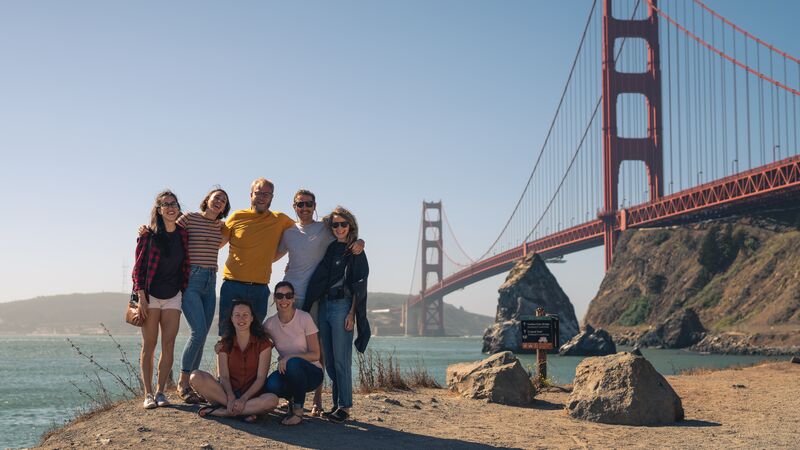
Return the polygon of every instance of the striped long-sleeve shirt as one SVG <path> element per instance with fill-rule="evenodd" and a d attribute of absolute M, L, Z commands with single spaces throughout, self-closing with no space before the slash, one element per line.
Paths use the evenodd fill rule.
<path fill-rule="evenodd" d="M 197 212 L 193 212 L 182 215 L 176 222 L 188 232 L 188 255 L 192 265 L 196 265 L 207 268 L 218 269 L 217 263 L 219 248 L 222 238 L 221 228 L 226 226 L 224 221 L 211 220 L 206 218 L 201 214 Z"/>

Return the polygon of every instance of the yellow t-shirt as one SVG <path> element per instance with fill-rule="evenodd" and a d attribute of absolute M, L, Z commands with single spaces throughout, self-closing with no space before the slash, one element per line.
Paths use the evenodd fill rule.
<path fill-rule="evenodd" d="M 226 228 L 222 231 L 229 239 L 229 254 L 224 267 L 223 278 L 237 281 L 268 284 L 270 280 L 273 260 L 284 229 L 294 226 L 294 221 L 284 213 L 271 211 L 266 213 L 257 213 L 251 209 L 235 211 L 226 221 Z"/>

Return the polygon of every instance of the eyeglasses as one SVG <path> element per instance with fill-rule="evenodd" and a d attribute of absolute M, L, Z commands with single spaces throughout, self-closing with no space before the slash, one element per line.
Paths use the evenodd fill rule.
<path fill-rule="evenodd" d="M 345 221 L 339 222 L 333 221 L 330 226 L 331 226 L 331 228 L 335 229 L 340 227 L 345 228 L 349 227 L 349 223 Z"/>
<path fill-rule="evenodd" d="M 281 293 L 277 292 L 273 294 L 273 295 L 276 300 L 281 300 L 285 298 L 286 299 L 290 300 L 294 298 L 294 293 L 290 292 L 291 293 Z"/>
<path fill-rule="evenodd" d="M 179 207 L 179 203 L 176 201 L 172 201 L 174 202 L 164 202 L 159 205 L 159 206 L 163 208 L 167 208 L 172 207 L 177 208 Z"/>
<path fill-rule="evenodd" d="M 294 206 L 298 208 L 303 208 L 305 207 L 309 208 L 313 208 L 316 202 L 312 201 L 297 201 L 299 202 L 295 202 Z"/>
<path fill-rule="evenodd" d="M 253 194 L 254 196 L 259 197 L 269 197 L 273 196 L 273 192 L 268 192 L 254 191 Z"/>

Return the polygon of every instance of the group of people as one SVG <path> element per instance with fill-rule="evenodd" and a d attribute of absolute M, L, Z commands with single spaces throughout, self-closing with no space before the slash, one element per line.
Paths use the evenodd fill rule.
<path fill-rule="evenodd" d="M 183 213 L 176 195 L 168 190 L 157 194 L 148 225 L 140 228 L 132 279 L 143 321 L 140 365 L 145 397 L 143 405 L 147 410 L 170 404 L 164 392 L 173 363 L 174 346 L 183 311 L 191 332 L 183 351 L 177 388 L 179 397 L 186 403 L 209 403 L 198 411 L 200 416 L 239 416 L 250 423 L 259 414 L 276 409 L 280 397 L 290 402 L 282 424 L 296 425 L 302 422 L 306 393 L 315 391 L 311 415 L 328 417 L 334 423 L 348 420 L 352 403 L 352 347 L 365 351 L 370 335 L 366 314 L 368 264 L 355 216 L 348 210 L 338 206 L 321 221 L 315 220 L 316 196 L 303 188 L 294 195 L 293 205 L 298 221 L 270 209 L 275 187 L 271 181 L 259 177 L 251 185 L 250 208 L 231 212 L 228 195 L 223 189 L 214 189 L 205 196 L 198 212 Z M 219 341 L 216 346 L 217 374 L 198 370 L 216 307 L 217 252 L 227 244 L 229 248 L 219 299 Z M 273 297 L 277 313 L 266 319 L 270 292 L 271 265 L 288 253 L 288 260 L 284 279 L 275 285 Z M 324 368 L 332 384 L 332 409 L 323 411 L 321 395 Z M 161 353 L 158 363 L 156 385 L 153 389 L 154 353 L 161 330 Z M 270 375 L 272 348 L 278 352 L 276 368 Z"/>

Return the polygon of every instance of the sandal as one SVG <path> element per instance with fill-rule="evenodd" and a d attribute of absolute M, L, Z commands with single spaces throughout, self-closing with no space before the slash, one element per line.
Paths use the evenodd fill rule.
<path fill-rule="evenodd" d="M 312 417 L 320 417 L 324 414 L 324 410 L 322 406 L 320 405 L 313 405 L 309 415 Z"/>
<path fill-rule="evenodd" d="M 295 426 L 300 424 L 303 422 L 303 418 L 302 413 L 298 415 L 293 412 L 291 414 L 284 418 L 281 422 L 282 425 L 287 426 Z M 299 420 L 298 421 L 293 423 L 288 421 L 293 420 L 296 416 Z"/>
<path fill-rule="evenodd" d="M 202 402 L 203 398 L 198 395 L 191 387 L 185 387 L 178 390 L 178 394 L 184 403 L 189 404 L 197 404 Z"/>
<path fill-rule="evenodd" d="M 221 407 L 218 406 L 207 406 L 200 408 L 197 413 L 201 418 L 204 418 L 211 415 Z"/>

